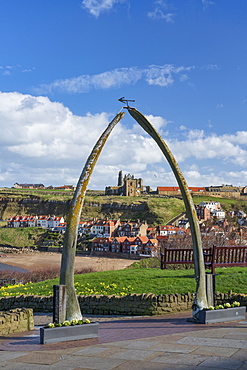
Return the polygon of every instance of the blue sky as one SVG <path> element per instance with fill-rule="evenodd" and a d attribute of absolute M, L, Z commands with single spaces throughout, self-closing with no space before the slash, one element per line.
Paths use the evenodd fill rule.
<path fill-rule="evenodd" d="M 243 186 L 247 184 L 247 43 L 246 0 L 39 0 L 9 0 L 0 2 L 0 124 L 1 128 L 0 187 L 11 186 L 15 183 L 43 183 L 47 186 L 51 185 L 76 184 L 86 160 L 94 144 L 109 122 L 122 106 L 118 99 L 123 96 L 135 100 L 134 106 L 148 117 L 172 150 L 190 187 L 228 184 Z M 176 180 L 156 145 L 126 112 L 124 119 L 115 128 L 105 147 L 94 171 L 89 188 L 100 189 L 116 184 L 119 170 L 143 178 L 145 185 L 156 186 L 176 185 Z"/>

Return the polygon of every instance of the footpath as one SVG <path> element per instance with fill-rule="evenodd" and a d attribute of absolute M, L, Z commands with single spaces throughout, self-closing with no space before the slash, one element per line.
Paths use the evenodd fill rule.
<path fill-rule="evenodd" d="M 247 369 L 247 321 L 235 321 L 224 323 L 203 325 L 187 322 L 190 312 L 175 313 L 162 316 L 142 317 L 104 317 L 90 318 L 100 322 L 99 338 L 43 345 L 39 345 L 39 326 L 47 324 L 52 320 L 50 315 L 35 315 L 35 331 L 13 334 L 6 337 L 0 337 L 0 368 L 15 370 L 42 370 L 46 369 L 73 370 L 87 370 L 91 369 L 102 370 L 132 370 L 191 369 L 204 370 L 227 369 Z"/>

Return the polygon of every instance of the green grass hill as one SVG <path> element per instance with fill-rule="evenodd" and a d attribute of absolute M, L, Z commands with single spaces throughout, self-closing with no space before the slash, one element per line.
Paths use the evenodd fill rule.
<path fill-rule="evenodd" d="M 98 192 L 88 191 L 86 196 L 82 214 L 82 219 L 89 219 L 96 218 L 103 219 L 107 218 L 109 219 L 134 220 L 145 220 L 152 225 L 165 224 L 170 220 L 185 210 L 183 201 L 181 199 L 150 196 L 136 197 L 105 196 Z M 0 219 L 5 220 L 14 215 L 29 215 L 33 214 L 44 215 L 54 214 L 58 216 L 66 216 L 68 212 L 70 201 L 73 195 L 71 191 L 43 190 L 0 189 Z"/>

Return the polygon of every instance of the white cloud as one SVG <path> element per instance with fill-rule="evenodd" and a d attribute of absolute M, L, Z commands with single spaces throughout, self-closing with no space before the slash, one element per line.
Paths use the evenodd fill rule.
<path fill-rule="evenodd" d="M 183 173 L 189 186 L 196 186 L 200 185 L 201 186 L 220 185 L 225 183 L 230 184 L 232 184 L 236 186 L 245 186 L 246 183 L 247 185 L 247 171 L 243 171 L 230 173 L 226 171 L 222 171 L 218 172 L 214 171 L 210 171 L 206 172 L 202 171 L 186 171 L 186 169 Z"/>
<path fill-rule="evenodd" d="M 151 123 L 158 132 L 162 131 L 164 128 L 168 123 L 168 121 L 167 120 L 160 116 L 146 115 L 146 117 Z"/>
<path fill-rule="evenodd" d="M 149 12 L 148 15 L 148 17 L 154 20 L 161 19 L 165 20 L 168 23 L 172 23 L 174 22 L 174 18 L 175 14 L 171 13 L 169 13 L 165 14 L 162 9 L 161 9 L 157 7 L 153 12 Z"/>
<path fill-rule="evenodd" d="M 220 69 L 218 65 L 214 64 L 209 64 L 208 65 L 204 65 L 200 68 L 202 69 L 209 70 L 219 70 Z"/>
<path fill-rule="evenodd" d="M 180 81 L 183 82 L 189 79 L 189 77 L 185 74 L 181 74 L 180 77 Z"/>
<path fill-rule="evenodd" d="M 125 2 L 125 0 L 83 0 L 82 3 L 82 8 L 86 9 L 88 12 L 97 18 L 103 12 L 109 11 L 116 5 Z"/>
<path fill-rule="evenodd" d="M 0 93 L 0 127 L 1 131 L 0 142 L 0 178 L 4 186 L 7 181 L 10 187 L 16 182 L 42 182 L 48 184 L 76 183 L 86 160 L 97 140 L 113 116 L 104 112 L 93 115 L 89 113 L 85 117 L 76 116 L 67 108 L 60 103 L 50 101 L 47 97 L 26 95 L 15 92 L 13 93 Z M 133 120 L 133 127 L 128 129 L 121 125 L 121 121 L 114 129 L 100 157 L 98 173 L 102 167 L 106 173 L 108 168 L 127 168 L 134 171 L 144 171 L 147 165 L 155 159 L 155 154 L 161 159 L 160 154 L 151 139 L 140 135 L 138 127 Z M 161 117 L 149 116 L 157 129 L 162 129 L 166 124 L 166 120 Z"/>
<path fill-rule="evenodd" d="M 222 139 L 228 141 L 228 140 L 232 143 L 240 145 L 247 145 L 247 132 L 245 131 L 237 131 L 236 133 L 231 135 L 229 134 L 222 135 Z"/>
<path fill-rule="evenodd" d="M 16 182 L 40 182 L 46 185 L 62 185 L 68 183 L 76 184 L 86 160 L 97 140 L 112 118 L 112 114 L 104 112 L 93 115 L 89 113 L 84 116 L 77 116 L 61 103 L 50 101 L 47 97 L 26 95 L 15 92 L 13 93 L 0 93 L 0 186 L 12 186 Z M 208 135 L 202 130 L 189 130 L 184 127 L 180 127 L 186 136 L 182 141 L 167 136 L 163 134 L 169 123 L 163 117 L 149 115 L 147 117 L 157 130 L 165 137 L 165 141 L 177 160 L 182 171 L 189 185 L 196 185 L 200 186 L 213 184 L 232 183 L 236 185 L 247 185 L 247 131 L 239 131 L 234 134 L 214 135 Z M 163 155 L 157 145 L 136 122 L 126 113 L 126 117 L 115 127 L 104 148 L 93 173 L 90 188 L 102 189 L 109 185 L 116 185 L 117 172 L 121 169 L 126 173 L 130 173 L 143 178 L 145 184 L 153 187 L 176 184 L 173 174 Z M 130 120 L 130 126 L 123 123 L 126 118 Z"/>
<path fill-rule="evenodd" d="M 164 20 L 168 23 L 173 23 L 174 21 L 174 19 L 175 13 L 170 12 L 168 11 L 173 8 L 172 7 L 167 1 L 162 0 L 158 0 L 154 2 L 155 8 L 155 9 L 147 14 L 150 19 L 156 20 L 160 19 Z"/>
<path fill-rule="evenodd" d="M 218 161 L 220 160 L 228 163 L 233 163 L 239 166 L 247 167 L 247 150 L 241 147 L 241 145 L 247 145 L 247 132 L 238 132 L 234 135 L 215 135 L 215 134 L 208 136 L 201 130 L 192 130 L 187 133 L 187 140 L 182 141 L 170 141 L 170 146 L 175 155 L 176 159 L 180 162 L 186 161 L 189 158 L 195 158 L 201 160 L 213 159 Z M 241 137 L 241 142 L 237 139 Z"/>
<path fill-rule="evenodd" d="M 188 136 L 189 140 L 193 141 L 196 140 L 202 139 L 204 136 L 204 132 L 203 130 L 199 130 L 195 129 L 197 130 L 191 130 L 188 132 Z"/>
<path fill-rule="evenodd" d="M 184 76 L 184 72 L 188 72 L 195 68 L 194 66 L 186 67 L 183 66 L 177 67 L 167 64 L 161 66 L 151 65 L 146 68 L 131 67 L 127 68 L 118 68 L 111 71 L 107 71 L 96 75 L 82 75 L 78 77 L 74 77 L 69 79 L 57 80 L 50 84 L 41 85 L 38 89 L 34 89 L 39 93 L 50 93 L 54 91 L 65 91 L 71 93 L 84 93 L 94 89 L 116 89 L 126 85 L 134 85 L 140 80 L 144 79 L 149 85 L 157 85 L 163 87 L 171 85 L 174 83 L 174 79 L 176 75 L 181 76 Z M 182 77 L 181 81 L 186 80 Z"/>
<path fill-rule="evenodd" d="M 179 128 L 182 132 L 183 131 L 187 130 L 187 127 L 183 125 L 180 125 Z"/>
<path fill-rule="evenodd" d="M 7 76 L 17 73 L 24 73 L 31 72 L 35 70 L 35 67 L 27 67 L 29 68 L 22 67 L 19 65 L 7 65 L 3 66 L 0 66 L 0 71 L 2 75 Z"/>

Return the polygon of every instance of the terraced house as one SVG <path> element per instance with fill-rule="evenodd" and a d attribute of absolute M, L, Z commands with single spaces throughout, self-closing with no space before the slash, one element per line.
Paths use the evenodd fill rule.
<path fill-rule="evenodd" d="M 128 237 L 124 237 L 106 238 L 95 238 L 92 243 L 93 243 L 93 251 L 99 251 L 117 253 L 132 254 L 149 257 L 153 257 L 158 255 L 158 239 L 150 239 L 146 236 L 134 237 Z"/>
<path fill-rule="evenodd" d="M 59 224 L 64 223 L 64 219 L 63 217 L 51 216 L 41 216 L 43 215 L 37 216 L 17 216 L 19 215 L 11 217 L 7 220 L 7 226 L 10 227 L 36 227 L 34 226 L 45 228 L 53 228 L 58 227 Z"/>
<path fill-rule="evenodd" d="M 101 235 L 105 237 L 112 237 L 117 227 L 121 225 L 121 224 L 120 220 L 98 220 L 94 222 L 91 227 L 91 234 L 94 235 Z"/>
<path fill-rule="evenodd" d="M 142 221 L 144 222 L 138 220 L 137 222 L 123 222 L 118 225 L 115 230 L 114 235 L 119 237 L 124 236 L 130 237 L 143 236 L 147 235 L 147 233 L 148 225 L 146 221 Z"/>

